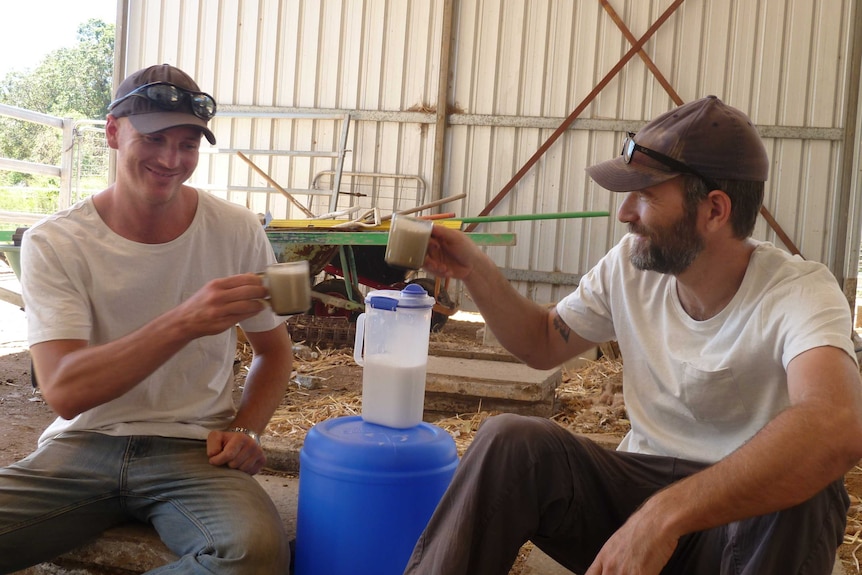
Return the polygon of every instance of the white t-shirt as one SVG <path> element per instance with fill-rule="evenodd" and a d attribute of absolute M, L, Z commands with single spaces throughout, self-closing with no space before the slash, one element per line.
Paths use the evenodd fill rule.
<path fill-rule="evenodd" d="M 558 312 L 567 325 L 581 336 L 595 342 L 618 341 L 625 366 L 623 380 L 624 400 L 632 427 L 618 449 L 633 452 L 674 456 L 696 461 L 715 462 L 741 446 L 789 404 L 786 374 L 787 364 L 798 354 L 815 347 L 834 346 L 856 359 L 851 337 L 850 308 L 833 275 L 821 264 L 792 256 L 768 243 L 758 241 L 739 291 L 717 316 L 697 322 L 685 312 L 679 300 L 675 276 L 637 270 L 629 260 L 633 236 L 627 235 L 582 280 L 576 290 L 556 305 Z"/>
<path fill-rule="evenodd" d="M 259 220 L 249 210 L 200 191 L 197 209 L 191 225 L 179 238 L 164 244 L 144 244 L 131 241 L 113 232 L 99 217 L 91 197 L 42 221 L 29 230 L 22 245 L 22 288 L 28 320 L 29 345 L 60 339 L 88 340 L 92 346 L 113 341 L 135 330 L 184 301 L 212 279 L 242 273 L 261 271 L 276 260 Z M 236 328 L 192 341 L 128 393 L 69 420 L 58 418 L 43 432 L 40 443 L 63 432 L 85 430 L 114 435 L 144 435 L 204 439 L 209 431 L 226 427 L 236 412 L 232 398 L 233 364 L 236 348 Z M 268 331 L 283 321 L 267 310 L 240 324 L 247 332 Z"/>

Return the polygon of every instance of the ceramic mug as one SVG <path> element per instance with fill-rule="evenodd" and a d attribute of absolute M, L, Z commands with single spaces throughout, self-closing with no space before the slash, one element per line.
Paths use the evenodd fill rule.
<path fill-rule="evenodd" d="M 311 305 L 311 285 L 309 269 L 309 264 L 307 260 L 281 263 L 269 265 L 263 275 L 264 286 L 269 290 L 267 301 L 275 314 L 282 316 L 303 313 L 307 312 Z"/>
<path fill-rule="evenodd" d="M 395 214 L 392 218 L 384 260 L 390 266 L 404 269 L 419 270 L 423 264 L 433 224 L 432 220 L 426 220 Z"/>

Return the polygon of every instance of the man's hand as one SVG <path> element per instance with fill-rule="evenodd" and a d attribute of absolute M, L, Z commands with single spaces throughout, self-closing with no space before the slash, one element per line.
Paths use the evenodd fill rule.
<path fill-rule="evenodd" d="M 604 545 L 591 566 L 585 575 L 658 575 L 670 559 L 677 546 L 678 538 L 666 535 L 662 527 L 661 514 L 641 508 L 631 516 L 628 520 Z"/>
<path fill-rule="evenodd" d="M 194 338 L 221 333 L 234 325 L 259 313 L 265 306 L 263 300 L 267 295 L 267 291 L 264 287 L 261 278 L 254 274 L 239 274 L 210 281 L 188 299 L 179 305 L 174 312 L 179 324 L 190 330 Z"/>
<path fill-rule="evenodd" d="M 207 453 L 211 465 L 218 466 L 225 466 L 243 471 L 251 475 L 258 473 L 266 463 L 266 458 L 260 445 L 245 433 L 213 430 L 209 434 L 207 440 Z"/>
<path fill-rule="evenodd" d="M 432 233 L 423 267 L 427 271 L 436 276 L 459 279 L 463 279 L 469 275 L 477 258 L 483 255 L 474 242 L 468 238 L 466 234 L 457 230 L 453 230 L 436 224 L 432 229 Z"/>

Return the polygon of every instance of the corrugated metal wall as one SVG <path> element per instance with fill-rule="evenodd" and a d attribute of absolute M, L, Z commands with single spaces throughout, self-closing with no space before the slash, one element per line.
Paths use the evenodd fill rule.
<path fill-rule="evenodd" d="M 860 32 L 854 0 L 373 0 L 127 0 L 121 73 L 163 61 L 181 66 L 217 98 L 223 112 L 214 123 L 220 151 L 205 156 L 194 182 L 278 218 L 303 216 L 278 193 L 233 152 L 244 151 L 265 172 L 315 213 L 327 212 L 342 135 L 342 113 L 351 113 L 340 189 L 358 194 L 341 198 L 339 205 L 376 203 L 389 210 L 466 192 L 468 199 L 443 207 L 464 216 L 478 215 L 574 109 L 584 106 L 580 116 L 493 210 L 494 215 L 609 209 L 613 217 L 482 224 L 482 230 L 517 232 L 517 246 L 487 248 L 523 292 L 540 301 L 556 301 L 625 231 L 613 216 L 620 198 L 590 183 L 583 167 L 618 154 L 623 133 L 681 102 L 713 93 L 749 113 L 765 138 L 773 165 L 765 206 L 805 257 L 827 263 L 841 280 L 855 274 L 858 216 L 852 216 L 855 132 L 857 105 Z M 444 148 L 435 147 L 439 77 L 449 79 Z M 666 13 L 670 14 L 637 54 L 621 28 L 640 39 Z M 781 243 L 763 219 L 754 235 Z M 326 118 L 298 118 L 309 111 Z M 444 170 L 435 175 L 435 158 Z"/>

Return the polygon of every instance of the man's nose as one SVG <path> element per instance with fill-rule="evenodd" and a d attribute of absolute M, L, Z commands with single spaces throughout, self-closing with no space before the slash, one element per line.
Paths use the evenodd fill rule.
<path fill-rule="evenodd" d="M 181 152 L 177 146 L 168 145 L 160 147 L 159 160 L 165 167 L 175 167 L 179 165 L 181 161 Z"/>
<path fill-rule="evenodd" d="M 636 197 L 635 192 L 628 192 L 618 209 L 617 216 L 618 220 L 623 223 L 630 223 L 637 219 L 637 214 L 634 208 Z"/>

